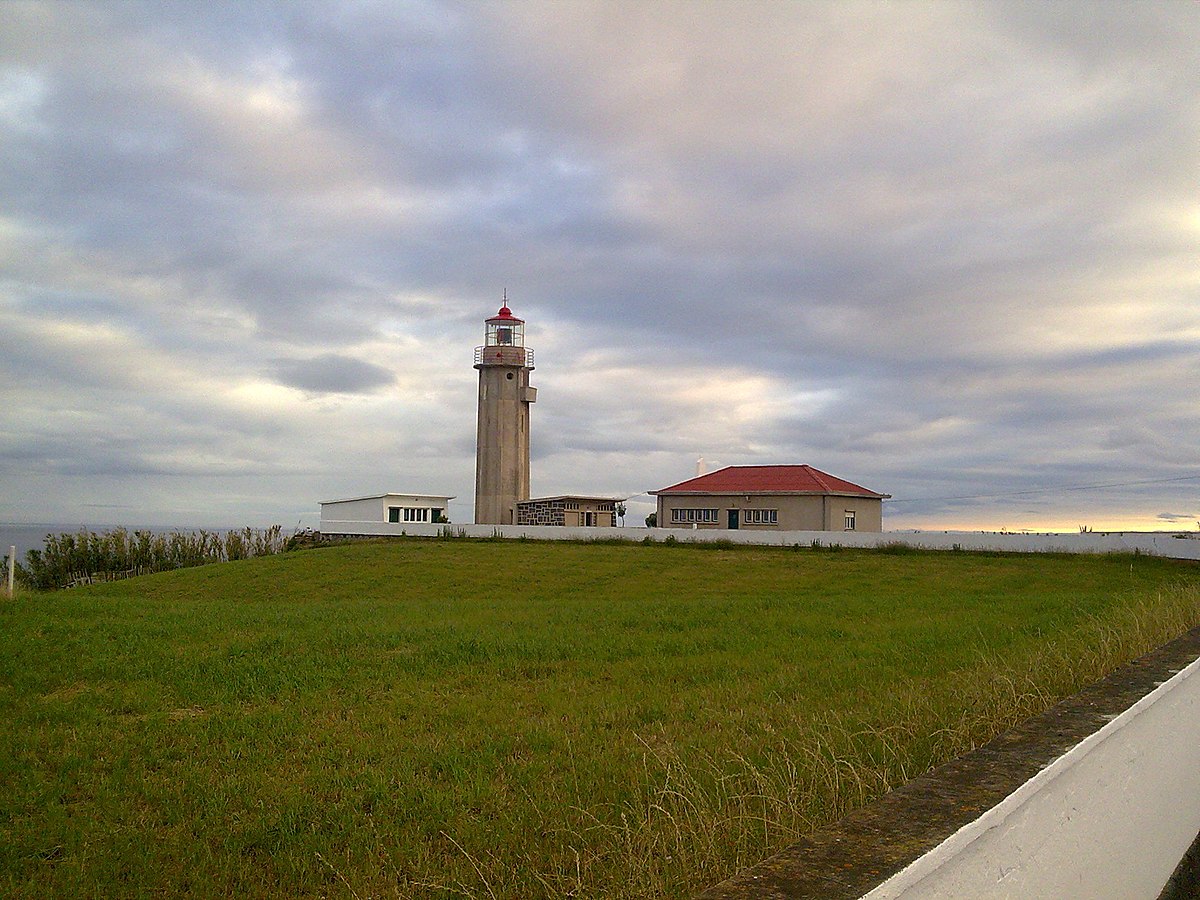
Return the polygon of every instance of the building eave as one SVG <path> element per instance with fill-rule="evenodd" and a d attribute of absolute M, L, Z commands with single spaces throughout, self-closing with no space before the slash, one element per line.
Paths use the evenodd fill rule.
<path fill-rule="evenodd" d="M 389 492 L 380 494 L 330 500 L 318 501 L 320 506 L 337 503 L 358 502 L 368 500 L 380 500 L 392 497 L 409 497 L 424 500 L 448 500 L 457 499 L 456 495 L 429 495 L 416 493 Z"/>
<path fill-rule="evenodd" d="M 624 502 L 627 498 L 623 497 L 603 496 L 573 495 L 558 495 L 554 496 L 531 498 L 517 501 L 518 505 L 524 503 L 545 502 L 561 500 L 597 501 L 610 502 Z"/>
<path fill-rule="evenodd" d="M 747 490 L 725 489 L 723 490 L 687 491 L 676 491 L 664 490 L 647 492 L 652 496 L 673 497 L 734 496 L 828 496 L 871 499 L 890 499 L 892 495 L 868 492 L 801 490 Z"/>

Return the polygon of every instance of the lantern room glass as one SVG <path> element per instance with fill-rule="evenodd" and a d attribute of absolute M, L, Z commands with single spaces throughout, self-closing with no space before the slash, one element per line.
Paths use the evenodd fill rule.
<path fill-rule="evenodd" d="M 486 322 L 486 346 L 497 347 L 523 347 L 523 336 L 524 324 L 518 320 L 490 320 Z"/>

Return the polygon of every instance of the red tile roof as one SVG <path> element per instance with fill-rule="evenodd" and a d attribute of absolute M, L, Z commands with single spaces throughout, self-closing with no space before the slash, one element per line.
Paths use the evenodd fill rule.
<path fill-rule="evenodd" d="M 850 495 L 885 498 L 891 495 L 881 494 L 823 472 L 807 465 L 766 465 L 762 466 L 731 466 L 652 492 L 656 495 L 692 493 L 806 493 Z"/>

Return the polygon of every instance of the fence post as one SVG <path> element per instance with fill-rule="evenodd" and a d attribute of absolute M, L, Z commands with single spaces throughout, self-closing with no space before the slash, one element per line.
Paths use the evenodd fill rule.
<path fill-rule="evenodd" d="M 10 599 L 14 597 L 15 569 L 15 557 L 16 547 L 14 545 L 9 547 L 7 581 L 7 594 Z"/>

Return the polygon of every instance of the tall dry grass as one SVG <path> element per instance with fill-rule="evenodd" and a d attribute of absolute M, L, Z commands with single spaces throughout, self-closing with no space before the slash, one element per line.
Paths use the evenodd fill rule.
<path fill-rule="evenodd" d="M 284 549 L 285 543 L 279 524 L 265 529 L 246 528 L 224 532 L 203 530 L 162 533 L 121 528 L 99 533 L 84 529 L 74 533 L 47 534 L 43 549 L 27 551 L 24 563 L 17 563 L 17 578 L 27 587 L 38 590 L 49 590 L 98 581 L 106 581 L 143 574 L 274 554 Z"/>
<path fill-rule="evenodd" d="M 646 739 L 642 780 L 647 790 L 619 814 L 619 825 L 603 822 L 589 811 L 577 810 L 570 845 L 576 849 L 568 865 L 538 874 L 549 895 L 583 896 L 594 879 L 588 869 L 608 862 L 587 853 L 587 847 L 620 846 L 623 866 L 630 874 L 622 897 L 679 897 L 679 885 L 700 883 L 714 871 L 730 872 L 761 860 L 763 846 L 780 850 L 799 836 L 825 826 L 934 767 L 970 751 L 1125 664 L 1175 638 L 1200 620 L 1200 585 L 1178 583 L 1161 592 L 1154 617 L 1128 606 L 1104 617 L 1093 617 L 1072 641 L 1048 645 L 1016 664 L 998 656 L 981 656 L 977 665 L 961 672 L 953 685 L 930 693 L 927 682 L 900 683 L 864 711 L 826 713 L 806 723 L 800 735 L 765 747 L 753 758 L 743 755 L 703 756 L 686 764 L 675 750 Z M 486 858 L 473 860 L 481 884 L 457 886 L 463 897 L 506 896 L 504 873 L 488 870 Z M 596 831 L 609 831 L 608 840 L 595 840 Z"/>

